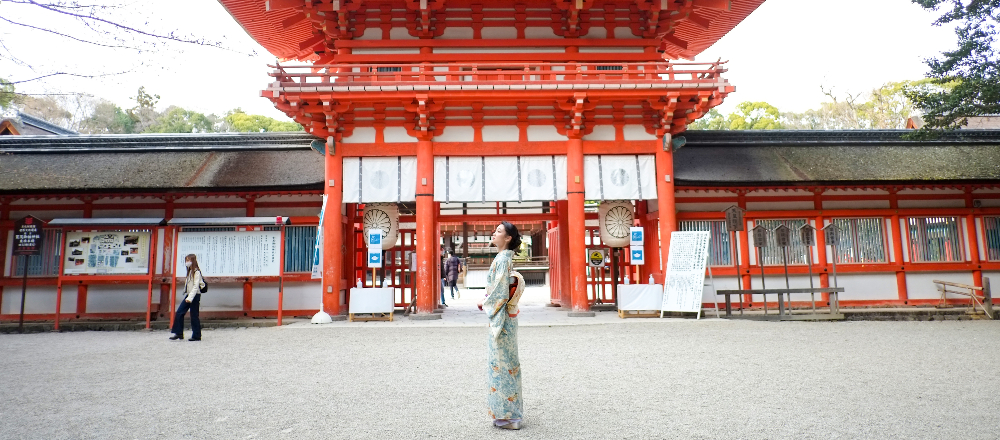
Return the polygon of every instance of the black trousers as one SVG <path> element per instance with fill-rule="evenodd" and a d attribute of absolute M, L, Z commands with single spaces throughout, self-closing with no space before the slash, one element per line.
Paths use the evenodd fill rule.
<path fill-rule="evenodd" d="M 177 335 L 183 335 L 184 323 L 184 316 L 190 309 L 192 334 L 192 339 L 201 339 L 201 327 L 199 315 L 200 301 L 201 294 L 196 294 L 193 300 L 189 303 L 186 301 L 182 300 L 176 311 L 174 322 L 171 332 Z"/>

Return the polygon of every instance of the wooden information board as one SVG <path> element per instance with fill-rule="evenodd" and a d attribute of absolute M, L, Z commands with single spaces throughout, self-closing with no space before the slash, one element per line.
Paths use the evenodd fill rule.
<path fill-rule="evenodd" d="M 671 311 L 676 312 L 700 312 L 701 310 L 706 264 L 709 246 L 710 232 L 704 231 L 676 231 L 671 234 L 671 238 L 664 285 L 663 302 L 661 312 Z"/>
<path fill-rule="evenodd" d="M 186 269 L 183 263 L 186 254 L 196 254 L 203 275 L 207 277 L 258 276 L 280 276 L 280 249 L 281 235 L 280 231 L 219 231 L 217 232 L 182 232 L 178 233 L 177 258 L 177 276 L 185 277 Z"/>

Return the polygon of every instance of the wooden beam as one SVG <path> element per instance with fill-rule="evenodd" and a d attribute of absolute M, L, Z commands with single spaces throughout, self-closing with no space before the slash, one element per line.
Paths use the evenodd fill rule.
<path fill-rule="evenodd" d="M 732 4 L 731 0 L 694 0 L 692 5 L 696 8 L 705 8 L 721 10 L 727 11 L 731 11 Z"/>
<path fill-rule="evenodd" d="M 711 22 L 709 19 L 700 15 L 696 12 L 692 12 L 687 18 L 687 20 L 703 29 L 709 29 Z"/>
<path fill-rule="evenodd" d="M 265 11 L 272 11 L 296 7 L 302 7 L 306 4 L 304 0 L 266 0 L 265 5 Z"/>
<path fill-rule="evenodd" d="M 688 43 L 685 41 L 678 38 L 671 33 L 662 37 L 663 41 L 680 48 L 686 50 L 688 49 Z"/>
<path fill-rule="evenodd" d="M 320 43 L 324 42 L 325 38 L 325 34 L 317 34 L 299 44 L 299 49 L 304 50 L 312 48 Z"/>
<path fill-rule="evenodd" d="M 297 24 L 300 23 L 306 19 L 305 15 L 301 13 L 298 13 L 282 21 L 281 26 L 285 29 L 292 27 Z"/>

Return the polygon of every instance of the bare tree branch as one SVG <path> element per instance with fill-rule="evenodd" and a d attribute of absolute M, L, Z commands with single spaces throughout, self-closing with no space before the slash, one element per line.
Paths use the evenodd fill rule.
<path fill-rule="evenodd" d="M 28 82 L 37 80 L 42 79 L 53 76 L 62 75 L 78 77 L 85 78 L 94 78 L 110 76 L 119 75 L 131 72 L 131 70 L 119 72 L 93 75 L 86 75 L 67 72 L 57 72 L 44 75 L 34 78 L 25 80 L 11 81 L 5 81 L 4 84 L 15 84 Z"/>
<path fill-rule="evenodd" d="M 0 19 L 1 20 L 17 25 L 41 31 L 50 33 L 81 42 L 98 46 L 113 48 L 122 48 L 136 50 L 141 50 L 141 49 L 134 47 L 118 45 L 109 45 L 82 39 L 48 29 L 22 23 L 15 22 L 1 16 Z"/>

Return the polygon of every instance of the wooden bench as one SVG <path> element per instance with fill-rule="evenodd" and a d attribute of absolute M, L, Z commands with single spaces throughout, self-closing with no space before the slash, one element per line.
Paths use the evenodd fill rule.
<path fill-rule="evenodd" d="M 991 294 L 989 290 L 989 279 L 985 278 L 983 283 L 985 287 L 980 287 L 945 281 L 937 280 L 933 280 L 941 294 L 940 301 L 938 308 L 953 307 L 947 301 L 946 295 L 949 293 L 966 296 L 970 297 L 970 309 L 974 312 L 977 305 L 982 308 L 985 314 L 991 319 L 995 319 L 992 304 Z"/>
<path fill-rule="evenodd" d="M 841 319 L 844 317 L 839 312 L 838 293 L 844 292 L 844 288 L 836 287 L 817 287 L 813 288 L 760 289 L 734 290 L 718 290 L 716 295 L 724 295 L 726 306 L 726 318 L 732 317 L 731 295 L 759 294 L 763 296 L 763 300 L 765 307 L 765 315 L 767 315 L 767 305 L 766 294 L 778 294 L 778 319 L 815 319 L 819 315 L 815 313 L 815 300 L 813 300 L 813 313 L 809 315 L 797 315 L 793 318 L 790 308 L 785 314 L 785 303 L 784 296 L 792 294 L 805 293 L 815 294 L 816 293 L 830 293 L 830 314 L 826 314 L 823 319 Z"/>

